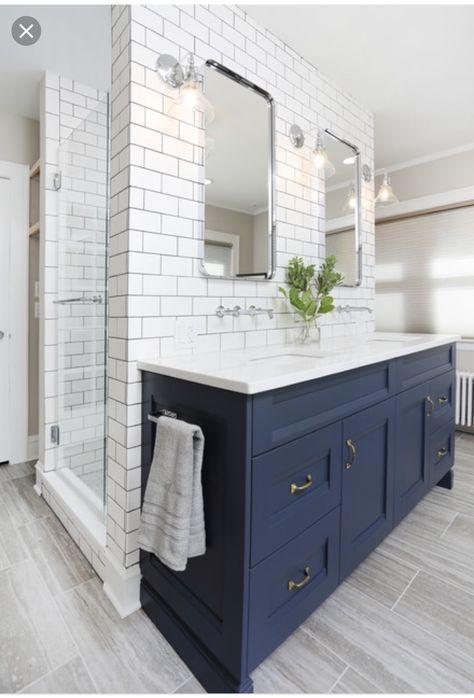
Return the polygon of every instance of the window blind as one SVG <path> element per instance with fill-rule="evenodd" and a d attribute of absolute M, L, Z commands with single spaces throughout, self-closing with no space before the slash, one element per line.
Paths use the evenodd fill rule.
<path fill-rule="evenodd" d="M 376 299 L 376 326 L 379 331 L 454 333 L 467 337 L 474 337 L 474 205 L 416 216 L 376 225 L 375 259 Z"/>

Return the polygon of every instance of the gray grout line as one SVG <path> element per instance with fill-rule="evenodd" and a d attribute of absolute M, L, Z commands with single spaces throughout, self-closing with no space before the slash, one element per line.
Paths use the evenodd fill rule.
<path fill-rule="evenodd" d="M 443 531 L 439 537 L 441 540 L 459 515 L 459 512 L 456 512 L 453 517 L 452 519 Z"/>
<path fill-rule="evenodd" d="M 421 570 L 419 569 L 418 569 L 404 589 L 398 598 L 395 602 L 390 609 L 390 611 L 393 611 L 397 605 L 406 593 L 418 575 Z"/>
<path fill-rule="evenodd" d="M 334 689 L 349 669 L 349 664 L 346 663 L 346 665 L 339 677 L 337 678 L 330 688 L 328 692 L 328 693 L 332 693 Z"/>

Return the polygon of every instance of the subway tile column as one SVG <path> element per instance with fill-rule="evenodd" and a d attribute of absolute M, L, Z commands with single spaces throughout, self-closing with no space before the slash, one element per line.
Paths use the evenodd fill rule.
<path fill-rule="evenodd" d="M 309 136 L 303 152 L 294 150 L 288 139 L 289 126 L 296 121 L 308 135 L 309 129 L 328 127 L 360 148 L 363 162 L 373 168 L 373 116 L 333 84 L 293 50 L 256 23 L 238 7 L 193 5 L 191 6 L 115 6 L 112 11 L 113 27 L 111 219 L 109 278 L 110 317 L 109 322 L 109 399 L 107 504 L 107 548 L 112 559 L 131 576 L 138 563 L 137 531 L 139 518 L 141 470 L 141 384 L 135 361 L 141 358 L 175 353 L 175 324 L 180 317 L 193 316 L 199 329 L 197 351 L 214 351 L 284 343 L 294 337 L 294 320 L 277 291 L 289 259 L 297 254 L 317 263 L 324 258 L 324 199 L 322 182 L 310 172 L 309 159 L 315 136 Z M 276 163 L 277 273 L 271 282 L 208 279 L 200 275 L 198 265 L 204 216 L 204 131 L 197 120 L 191 123 L 168 118 L 167 111 L 175 93 L 162 83 L 154 71 L 158 53 L 169 53 L 181 59 L 193 51 L 199 64 L 212 57 L 272 93 L 276 107 Z M 336 303 L 374 306 L 374 237 L 373 184 L 363 183 L 363 282 L 360 288 L 336 288 Z M 347 335 L 374 330 L 373 317 L 352 319 L 333 314 L 322 325 L 322 337 Z M 275 318 L 215 318 L 215 308 L 219 305 L 263 304 L 276 308 Z"/>

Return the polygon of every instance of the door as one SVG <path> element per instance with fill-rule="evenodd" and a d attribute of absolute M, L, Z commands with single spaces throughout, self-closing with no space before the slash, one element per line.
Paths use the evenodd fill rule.
<path fill-rule="evenodd" d="M 0 299 L 0 462 L 9 461 L 13 463 L 27 460 L 28 398 L 27 380 L 28 372 L 28 201 L 29 175 L 27 166 L 0 161 L 0 275 L 1 280 Z"/>
<path fill-rule="evenodd" d="M 344 578 L 376 547 L 391 530 L 393 521 L 395 409 L 395 401 L 391 399 L 354 415 L 343 421 L 343 475 L 342 496 L 340 577 Z"/>
<path fill-rule="evenodd" d="M 0 177 L 0 270 L 2 281 L 2 291 L 0 295 L 0 463 L 8 461 L 10 457 L 10 430 L 9 426 L 10 398 L 10 382 L 9 378 L 10 364 L 10 345 L 9 336 L 10 332 L 9 309 L 10 279 L 10 249 L 11 221 L 10 208 L 11 204 L 10 179 L 6 177 Z"/>
<path fill-rule="evenodd" d="M 394 521 L 395 525 L 403 518 L 428 491 L 429 483 L 428 443 L 429 439 L 428 428 L 433 403 L 430 394 L 430 383 L 427 382 L 401 394 L 396 400 L 396 452 Z"/>

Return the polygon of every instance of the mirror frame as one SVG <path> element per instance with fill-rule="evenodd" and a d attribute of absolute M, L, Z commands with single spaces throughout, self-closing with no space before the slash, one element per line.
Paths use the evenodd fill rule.
<path fill-rule="evenodd" d="M 342 287 L 352 288 L 361 286 L 363 277 L 362 270 L 362 251 L 361 230 L 362 216 L 361 193 L 361 162 L 360 151 L 357 146 L 337 135 L 327 127 L 323 132 L 332 138 L 349 147 L 353 152 L 355 156 L 355 174 L 354 183 L 356 195 L 356 201 L 354 214 L 355 222 L 355 240 L 354 249 L 356 257 L 355 262 L 355 282 L 352 284 L 341 284 Z"/>
<path fill-rule="evenodd" d="M 209 274 L 205 267 L 204 253 L 205 233 L 205 207 L 206 201 L 204 192 L 204 217 L 201 242 L 202 246 L 199 262 L 199 270 L 201 274 L 209 278 L 235 280 L 242 280 L 263 281 L 272 279 L 276 271 L 275 257 L 276 239 L 275 174 L 275 111 L 273 97 L 266 91 L 232 70 L 212 59 L 207 59 L 204 65 L 209 68 L 234 81 L 244 87 L 252 90 L 265 99 L 268 109 L 269 142 L 268 153 L 268 208 L 269 212 L 268 219 L 268 270 L 256 273 L 231 276 Z M 202 86 L 205 92 L 205 75 Z"/>

